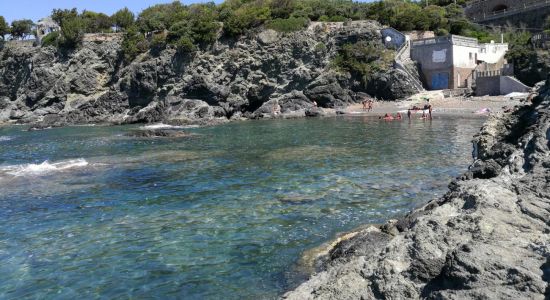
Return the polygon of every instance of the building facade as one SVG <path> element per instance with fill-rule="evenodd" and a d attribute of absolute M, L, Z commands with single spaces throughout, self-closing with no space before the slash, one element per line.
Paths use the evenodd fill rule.
<path fill-rule="evenodd" d="M 411 54 L 411 58 L 419 64 L 421 77 L 424 84 L 429 90 L 435 90 L 467 88 L 472 86 L 474 78 L 474 72 L 479 65 L 483 64 L 487 70 L 488 66 L 505 64 L 504 56 L 508 49 L 507 44 L 499 44 L 495 43 L 487 44 L 479 44 L 477 39 L 453 35 L 442 37 L 436 37 L 416 40 L 412 41 Z"/>
<path fill-rule="evenodd" d="M 53 32 L 58 31 L 60 30 L 60 26 L 50 17 L 46 17 L 38 21 L 36 25 L 36 38 L 39 43 L 40 43 L 43 37 Z"/>

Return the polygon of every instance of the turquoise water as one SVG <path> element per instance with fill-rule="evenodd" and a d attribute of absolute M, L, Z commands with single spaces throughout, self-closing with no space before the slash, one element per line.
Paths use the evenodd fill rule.
<path fill-rule="evenodd" d="M 450 179 L 463 172 L 470 161 L 471 137 L 480 129 L 483 119 L 436 119 L 431 122 L 380 122 L 374 118 L 341 118 L 238 122 L 214 127 L 187 129 L 197 136 L 181 139 L 135 139 L 123 135 L 138 126 L 92 127 L 75 127 L 26 132 L 24 127 L 0 127 L 0 289 L 0 299 L 158 298 L 213 299 L 273 299 L 303 279 L 296 265 L 303 252 L 363 223 L 379 223 L 399 215 L 443 193 Z"/>

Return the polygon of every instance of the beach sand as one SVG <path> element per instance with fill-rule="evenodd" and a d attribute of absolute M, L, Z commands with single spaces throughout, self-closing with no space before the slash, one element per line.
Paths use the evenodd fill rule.
<path fill-rule="evenodd" d="M 453 97 L 445 98 L 441 91 L 429 91 L 414 95 L 406 100 L 400 101 L 376 101 L 371 112 L 364 111 L 361 104 L 355 104 L 346 108 L 344 112 L 351 115 L 359 115 L 382 116 L 386 113 L 396 114 L 398 112 L 404 113 L 404 117 L 406 117 L 407 109 L 415 106 L 422 107 L 427 103 L 426 98 L 429 99 L 432 106 L 434 115 L 471 115 L 482 114 L 481 110 L 487 109 L 486 112 L 496 113 L 504 111 L 506 107 L 510 108 L 521 104 L 527 98 L 528 94 L 519 95 L 514 97 L 506 96 L 461 97 Z M 423 111 L 417 111 L 419 115 Z"/>

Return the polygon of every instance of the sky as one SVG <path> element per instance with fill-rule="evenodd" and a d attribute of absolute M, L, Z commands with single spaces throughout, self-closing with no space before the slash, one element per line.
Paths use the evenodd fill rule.
<path fill-rule="evenodd" d="M 69 9 L 75 7 L 80 11 L 85 9 L 98 12 L 102 12 L 110 15 L 123 7 L 127 7 L 136 14 L 146 8 L 155 4 L 173 2 L 173 0 L 84 0 L 0 0 L 0 15 L 5 17 L 6 21 L 10 22 L 16 19 L 30 19 L 36 22 L 40 19 L 51 14 L 51 11 L 55 8 Z M 205 2 L 210 2 L 212 1 L 188 0 L 181 0 L 182 3 L 187 4 Z M 369 2 L 373 0 L 363 0 L 360 2 Z M 213 1 L 217 3 L 223 2 L 222 0 Z"/>
<path fill-rule="evenodd" d="M 110 15 L 122 8 L 127 7 L 136 14 L 150 6 L 161 3 L 170 3 L 174 0 L 85 0 L 0 0 L 0 15 L 5 17 L 6 21 L 10 22 L 16 19 L 31 19 L 35 22 L 44 17 L 49 16 L 54 8 L 69 9 L 76 7 L 80 11 L 85 9 L 105 13 Z M 182 3 L 187 4 L 205 2 L 210 2 L 212 1 L 182 0 Z M 216 3 L 222 2 L 221 0 L 217 0 Z"/>

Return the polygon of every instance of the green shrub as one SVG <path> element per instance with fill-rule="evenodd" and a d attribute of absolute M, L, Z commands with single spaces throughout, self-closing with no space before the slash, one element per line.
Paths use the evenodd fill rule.
<path fill-rule="evenodd" d="M 275 19 L 271 21 L 268 22 L 267 27 L 274 30 L 281 32 L 291 32 L 300 30 L 304 28 L 308 25 L 309 21 L 309 19 L 304 18 L 300 17 L 296 18 L 297 17 L 290 17 L 292 18 L 284 19 Z"/>
<path fill-rule="evenodd" d="M 317 52 L 324 52 L 328 49 L 327 48 L 325 44 L 321 42 L 321 43 L 316 44 L 314 50 Z"/>
<path fill-rule="evenodd" d="M 42 47 L 53 46 L 57 48 L 58 46 L 60 35 L 60 33 L 56 31 L 54 32 L 52 32 L 43 37 L 41 43 Z"/>
<path fill-rule="evenodd" d="M 149 44 L 150 49 L 153 54 L 157 54 L 159 53 L 166 48 L 167 42 L 167 40 L 166 35 L 161 33 L 162 34 L 154 34 Z"/>
<path fill-rule="evenodd" d="M 390 68 L 394 58 L 395 52 L 384 48 L 381 44 L 374 42 L 361 41 L 354 44 L 346 44 L 339 50 L 338 55 L 332 60 L 332 66 L 339 70 L 349 72 L 353 75 L 360 78 L 362 82 L 365 86 L 375 73 L 388 70 Z"/>
<path fill-rule="evenodd" d="M 255 2 L 251 2 L 246 4 L 235 10 L 229 13 L 227 18 L 224 23 L 224 31 L 228 34 L 232 36 L 243 34 L 247 30 L 259 26 L 263 24 L 270 19 L 271 15 L 269 7 L 263 6 L 259 3 Z"/>
<path fill-rule="evenodd" d="M 76 17 L 74 18 L 70 18 L 63 21 L 63 25 L 61 27 L 61 36 L 59 40 L 59 47 L 66 49 L 73 49 L 77 47 L 81 42 L 83 38 L 85 31 L 85 26 L 83 20 L 80 18 Z"/>
<path fill-rule="evenodd" d="M 177 40 L 175 44 L 176 48 L 179 53 L 188 53 L 192 52 L 196 50 L 196 47 L 193 42 L 189 37 L 185 36 Z"/>
<path fill-rule="evenodd" d="M 140 54 L 145 52 L 149 49 L 149 45 L 143 34 L 139 32 L 136 26 L 131 26 L 133 27 L 128 28 L 124 35 L 124 38 L 122 44 L 122 48 L 124 56 L 125 61 L 129 62 L 133 60 Z"/>

